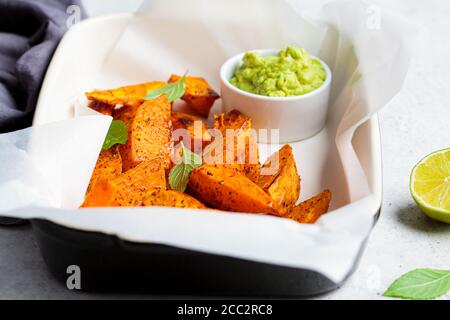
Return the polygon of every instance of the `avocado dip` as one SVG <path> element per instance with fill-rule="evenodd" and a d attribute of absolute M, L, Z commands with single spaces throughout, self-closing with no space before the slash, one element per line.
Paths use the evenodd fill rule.
<path fill-rule="evenodd" d="M 238 67 L 230 81 L 231 84 L 244 91 L 265 96 L 276 97 L 299 96 L 310 92 L 320 87 L 326 79 L 326 73 L 320 61 L 309 55 L 305 49 L 292 46 L 289 46 L 281 51 L 275 56 L 262 56 L 258 53 L 254 52 L 245 52 L 242 65 Z"/>

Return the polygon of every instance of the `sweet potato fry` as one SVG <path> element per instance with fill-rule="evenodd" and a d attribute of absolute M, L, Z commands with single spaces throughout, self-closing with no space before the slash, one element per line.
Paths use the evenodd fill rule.
<path fill-rule="evenodd" d="M 97 160 L 96 165 L 91 177 L 89 185 L 87 190 L 89 191 L 93 183 L 95 183 L 99 178 L 103 177 L 110 180 L 118 176 L 122 173 L 122 162 L 120 154 L 117 145 L 107 150 L 102 150 Z"/>
<path fill-rule="evenodd" d="M 147 191 L 144 197 L 142 202 L 142 206 L 160 206 L 175 207 L 184 208 L 203 209 L 208 208 L 196 199 L 184 193 L 172 190 L 160 190 L 156 189 Z"/>
<path fill-rule="evenodd" d="M 254 182 L 258 181 L 260 171 L 259 154 L 256 138 L 253 133 L 251 119 L 236 110 L 234 110 L 226 114 L 221 114 L 215 117 L 214 128 L 221 132 L 223 140 L 223 154 L 213 163 L 222 164 L 226 167 L 236 169 L 244 174 Z M 206 148 L 204 156 L 205 159 L 209 157 L 208 153 L 213 150 Z"/>
<path fill-rule="evenodd" d="M 285 207 L 290 208 L 294 206 L 300 195 L 300 178 L 298 174 L 294 157 L 292 153 L 292 148 L 288 145 L 284 145 L 280 150 L 269 157 L 262 167 L 262 172 L 267 171 L 273 171 L 273 173 L 269 175 L 261 175 L 258 181 L 258 185 L 264 190 L 279 204 Z"/>
<path fill-rule="evenodd" d="M 156 81 L 154 82 L 150 82 L 134 85 L 122 87 L 116 89 L 101 91 L 94 91 L 86 93 L 86 97 L 90 100 L 98 101 L 105 104 L 112 105 L 120 104 L 131 107 L 136 107 L 143 103 L 143 100 L 148 91 L 157 89 L 165 85 L 165 83 L 160 81 Z"/>
<path fill-rule="evenodd" d="M 219 165 L 203 165 L 193 170 L 191 174 L 189 182 L 189 190 L 195 197 L 217 209 L 229 211 L 280 215 L 277 204 L 272 199 L 269 195 L 244 175 L 233 170 Z"/>
<path fill-rule="evenodd" d="M 129 206 L 138 205 L 142 202 L 147 191 L 151 189 L 166 189 L 166 182 L 165 171 L 159 159 L 154 160 L 145 161 L 124 173 L 110 180 L 104 177 L 99 178 L 93 184 L 89 193 L 86 198 L 82 207 L 97 207 L 120 206 Z"/>
<path fill-rule="evenodd" d="M 126 124 L 129 132 L 126 144 L 120 146 L 120 151 L 122 158 L 123 166 L 123 170 L 126 171 L 143 161 L 153 159 L 159 158 L 167 170 L 170 166 L 170 154 L 172 145 L 171 136 L 171 106 L 164 95 L 152 100 L 146 101 L 137 107 L 127 107 L 121 109 L 118 118 Z"/>
<path fill-rule="evenodd" d="M 179 129 L 183 129 L 188 136 L 189 137 L 184 137 L 184 136 L 174 140 L 174 144 L 187 138 L 190 142 L 190 148 L 193 152 L 200 153 L 202 152 L 203 148 L 207 146 L 211 141 L 211 136 L 208 131 L 206 124 L 198 117 L 189 114 L 178 112 L 172 112 L 171 116 L 174 139 L 176 137 Z M 186 146 L 187 145 L 185 140 L 184 142 Z"/>
<path fill-rule="evenodd" d="M 200 77 L 196 77 L 186 76 L 185 79 L 186 89 L 184 94 L 182 98 L 190 108 L 197 112 L 204 117 L 208 117 L 210 110 L 214 103 L 219 97 L 219 96 L 211 87 L 205 79 Z M 180 75 L 172 75 L 168 81 L 170 83 L 176 82 L 180 79 Z"/>
<path fill-rule="evenodd" d="M 309 224 L 313 224 L 319 219 L 321 215 L 325 214 L 328 210 L 332 195 L 330 190 L 324 190 L 323 192 L 316 196 L 305 201 L 294 207 L 290 213 L 286 217 L 297 221 L 301 223 Z"/>

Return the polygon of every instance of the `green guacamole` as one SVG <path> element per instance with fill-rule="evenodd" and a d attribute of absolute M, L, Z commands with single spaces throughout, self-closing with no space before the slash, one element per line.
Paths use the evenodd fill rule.
<path fill-rule="evenodd" d="M 260 95 L 275 97 L 298 96 L 308 93 L 320 87 L 326 79 L 326 73 L 320 61 L 310 56 L 305 49 L 292 46 L 288 46 L 286 49 L 282 50 L 275 56 L 270 56 L 262 57 L 258 53 L 250 52 L 245 53 L 243 60 L 243 64 L 236 69 L 234 75 L 230 81 L 233 85 L 244 91 Z"/>

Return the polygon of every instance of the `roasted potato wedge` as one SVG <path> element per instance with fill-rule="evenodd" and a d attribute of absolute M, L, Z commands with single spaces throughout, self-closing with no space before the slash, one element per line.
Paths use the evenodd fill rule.
<path fill-rule="evenodd" d="M 220 150 L 216 150 L 215 146 L 211 144 L 211 148 L 205 148 L 204 157 L 207 163 L 212 163 L 221 164 L 226 167 L 235 169 L 244 174 L 254 182 L 258 181 L 260 171 L 259 154 L 256 138 L 253 133 L 251 119 L 236 110 L 234 110 L 226 114 L 215 115 L 214 128 L 221 133 L 222 141 L 222 154 L 214 160 L 207 160 L 216 158 L 210 155 L 213 152 L 220 152 Z"/>
<path fill-rule="evenodd" d="M 156 81 L 154 82 L 150 82 L 134 85 L 121 87 L 116 89 L 102 91 L 100 90 L 86 93 L 86 97 L 90 100 L 97 101 L 109 105 L 114 105 L 121 104 L 125 106 L 134 107 L 138 106 L 144 102 L 144 98 L 148 91 L 154 90 L 159 88 L 165 85 L 165 83 L 160 81 Z"/>
<path fill-rule="evenodd" d="M 203 165 L 193 170 L 191 174 L 189 182 L 189 189 L 193 196 L 217 209 L 237 212 L 271 214 L 280 215 L 277 205 L 269 195 L 244 175 L 234 170 L 218 165 Z"/>
<path fill-rule="evenodd" d="M 286 217 L 297 221 L 301 223 L 310 224 L 314 224 L 320 217 L 328 211 L 332 196 L 331 190 L 324 190 L 322 193 L 307 200 L 294 207 L 291 211 Z"/>
<path fill-rule="evenodd" d="M 293 207 L 299 198 L 300 192 L 300 181 L 294 157 L 292 153 L 292 148 L 288 145 L 284 145 L 280 150 L 269 157 L 262 167 L 261 172 L 265 174 L 265 170 L 273 174 L 265 175 L 260 175 L 258 182 L 258 185 L 270 195 L 276 202 L 282 206 L 289 208 Z"/>
<path fill-rule="evenodd" d="M 164 95 L 152 100 L 146 101 L 137 107 L 129 107 L 121 109 L 118 118 L 126 124 L 129 133 L 127 142 L 119 147 L 122 158 L 123 167 L 123 171 L 126 171 L 143 161 L 159 158 L 167 170 L 170 166 L 170 153 L 173 145 L 171 137 L 171 106 Z"/>
<path fill-rule="evenodd" d="M 204 117 L 208 117 L 210 110 L 214 103 L 219 97 L 219 96 L 211 87 L 205 79 L 200 77 L 196 77 L 186 76 L 185 79 L 186 90 L 182 98 L 186 103 L 189 107 Z M 178 75 L 172 75 L 168 81 L 170 84 L 177 81 L 182 77 Z"/>
<path fill-rule="evenodd" d="M 173 132 L 174 144 L 183 140 L 186 146 L 187 145 L 185 139 L 189 139 L 189 144 L 192 151 L 197 153 L 201 153 L 203 149 L 211 142 L 211 136 L 208 131 L 206 124 L 202 121 L 200 117 L 194 116 L 189 114 L 178 112 L 172 112 L 171 116 L 172 126 Z M 181 137 L 177 139 L 177 129 L 184 129 L 189 136 L 190 137 Z"/>
<path fill-rule="evenodd" d="M 179 192 L 174 190 L 160 190 L 156 189 L 147 191 L 142 201 L 141 206 L 158 206 L 177 207 L 182 208 L 203 209 L 208 208 L 196 199 L 184 193 Z"/>
<path fill-rule="evenodd" d="M 147 191 L 153 189 L 160 189 L 165 190 L 167 187 L 164 167 L 158 158 L 153 160 L 141 162 L 140 164 L 115 178 L 109 179 L 102 177 L 98 179 L 93 183 L 82 207 L 96 207 L 119 206 L 131 206 L 138 205 L 142 202 Z"/>

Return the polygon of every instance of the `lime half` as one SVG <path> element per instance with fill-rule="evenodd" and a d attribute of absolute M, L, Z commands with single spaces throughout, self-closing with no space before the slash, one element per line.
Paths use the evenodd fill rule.
<path fill-rule="evenodd" d="M 435 152 L 427 156 L 418 163 L 412 170 L 410 181 L 410 189 L 412 196 L 424 213 L 433 219 L 448 223 L 450 223 L 450 148 Z"/>

